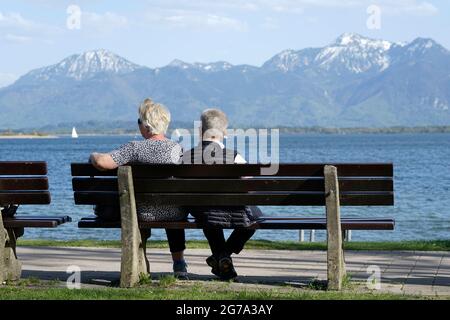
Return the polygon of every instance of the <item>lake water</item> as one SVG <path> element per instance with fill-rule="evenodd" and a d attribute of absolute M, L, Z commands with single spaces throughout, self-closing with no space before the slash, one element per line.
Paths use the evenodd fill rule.
<path fill-rule="evenodd" d="M 342 217 L 395 217 L 397 226 L 394 231 L 354 231 L 352 235 L 353 240 L 387 240 L 450 239 L 450 134 L 398 134 L 386 135 L 382 134 L 328 135 L 287 135 L 280 136 L 280 162 L 393 162 L 395 174 L 395 207 L 342 207 Z M 66 239 L 120 239 L 119 230 L 95 229 L 77 229 L 77 222 L 81 217 L 92 214 L 92 206 L 74 206 L 71 185 L 70 162 L 85 162 L 92 151 L 107 152 L 132 139 L 130 136 L 82 136 L 78 139 L 63 138 L 53 139 L 0 139 L 0 160 L 39 160 L 48 162 L 50 189 L 52 196 L 51 206 L 22 206 L 19 210 L 20 214 L 59 215 L 70 215 L 75 222 L 53 229 L 26 229 L 25 238 Z M 324 214 L 324 208 L 292 207 L 278 208 L 266 207 L 262 211 L 275 215 L 289 216 L 301 213 L 310 216 L 319 216 Z M 298 231 L 258 230 L 254 238 L 277 240 L 298 240 Z M 188 230 L 187 239 L 199 239 L 204 237 L 199 230 Z M 166 234 L 161 230 L 154 230 L 152 239 L 164 239 Z M 325 231 L 317 231 L 316 240 L 325 239 Z"/>

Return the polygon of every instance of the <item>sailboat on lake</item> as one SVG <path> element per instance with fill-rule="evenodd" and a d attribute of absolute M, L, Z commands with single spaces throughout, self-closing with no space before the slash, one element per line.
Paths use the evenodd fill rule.
<path fill-rule="evenodd" d="M 78 138 L 78 135 L 76 131 L 75 127 L 73 127 L 71 137 L 74 138 Z"/>

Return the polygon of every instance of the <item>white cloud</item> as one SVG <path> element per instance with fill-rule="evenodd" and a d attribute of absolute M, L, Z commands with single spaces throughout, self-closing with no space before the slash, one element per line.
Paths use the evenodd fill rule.
<path fill-rule="evenodd" d="M 396 2 L 387 1 L 385 0 L 380 5 L 381 9 L 385 12 L 389 14 L 398 14 L 421 15 L 425 16 L 438 14 L 439 10 L 436 6 L 426 1 L 420 2 L 413 0 L 400 0 Z"/>
<path fill-rule="evenodd" d="M 190 0 L 149 0 L 147 1 L 153 10 L 172 10 L 176 8 L 180 10 L 189 10 L 199 12 L 221 14 L 239 11 L 243 12 L 256 11 L 264 11 L 276 13 L 295 13 L 300 14 L 311 8 L 359 8 L 364 9 L 373 4 L 378 5 L 387 13 L 417 15 L 432 15 L 438 13 L 438 8 L 428 1 L 420 0 L 249 0 L 245 1 L 239 0 L 198 0 L 194 1 Z"/>
<path fill-rule="evenodd" d="M 197 10 L 234 10 L 253 11 L 267 9 L 275 11 L 282 11 L 286 10 L 302 12 L 306 7 L 345 7 L 363 5 L 366 0 L 249 0 L 245 1 L 239 0 L 217 0 L 213 1 L 207 0 L 199 0 L 193 1 L 189 0 L 148 0 L 147 2 L 153 7 L 162 9 L 175 8 Z"/>
<path fill-rule="evenodd" d="M 7 86 L 11 84 L 18 79 L 18 76 L 14 74 L 8 73 L 0 73 L 0 88 Z"/>
<path fill-rule="evenodd" d="M 58 27 L 44 24 L 23 17 L 20 13 L 12 12 L 4 13 L 0 11 L 0 35 L 1 33 L 0 39 L 4 41 L 15 43 L 26 43 L 34 40 L 43 41 L 45 42 L 47 37 L 61 33 L 62 29 Z"/>
<path fill-rule="evenodd" d="M 389 13 L 423 15 L 432 15 L 438 13 L 438 8 L 431 3 L 426 1 L 414 0 L 250 0 L 249 3 L 253 5 L 253 7 L 260 9 L 268 9 L 277 12 L 281 12 L 302 13 L 309 8 L 351 8 L 366 7 L 373 4 L 378 5 L 384 10 Z"/>
<path fill-rule="evenodd" d="M 266 30 L 275 30 L 279 29 L 279 26 L 276 20 L 270 17 L 266 17 L 261 25 L 262 28 Z"/>
<path fill-rule="evenodd" d="M 112 12 L 106 12 L 101 14 L 93 12 L 86 12 L 82 11 L 81 18 L 81 28 L 90 30 L 88 31 L 105 32 L 110 32 L 128 26 L 128 19 L 124 16 L 122 16 Z"/>
<path fill-rule="evenodd" d="M 25 36 L 17 35 L 8 33 L 3 37 L 4 39 L 5 40 L 12 43 L 19 43 L 19 44 L 28 42 L 32 40 L 32 38 Z"/>
<path fill-rule="evenodd" d="M 30 20 L 25 19 L 21 14 L 17 13 L 8 13 L 2 14 L 4 13 L 0 12 L 0 27 L 5 28 L 12 28 L 31 29 L 37 26 L 38 25 L 34 22 Z"/>
<path fill-rule="evenodd" d="M 191 28 L 203 28 L 205 27 L 215 29 L 242 31 L 247 30 L 247 24 L 236 19 L 221 15 L 189 10 L 161 10 L 158 12 L 153 11 L 146 14 L 147 21 L 167 25 L 172 27 Z"/>
<path fill-rule="evenodd" d="M 19 13 L 4 13 L 0 11 L 0 40 L 12 43 L 26 43 L 34 41 L 38 41 L 48 44 L 54 43 L 56 36 L 61 36 L 72 30 L 67 29 L 66 25 L 59 26 L 46 24 L 38 22 L 25 18 Z M 81 22 L 81 28 L 94 35 L 108 33 L 127 26 L 129 20 L 125 17 L 112 12 L 101 13 L 82 11 Z M 61 14 L 66 14 L 64 10 Z"/>
<path fill-rule="evenodd" d="M 172 10 L 176 9 L 181 10 L 206 11 L 210 12 L 213 10 L 224 10 L 235 9 L 240 10 L 253 11 L 259 9 L 259 1 L 250 0 L 246 1 L 240 0 L 194 0 L 196 1 L 188 0 L 147 0 L 147 2 L 153 10 Z"/>

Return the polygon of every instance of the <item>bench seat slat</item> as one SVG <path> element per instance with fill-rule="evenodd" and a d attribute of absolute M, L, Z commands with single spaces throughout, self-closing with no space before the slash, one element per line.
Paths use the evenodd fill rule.
<path fill-rule="evenodd" d="M 34 216 L 36 217 L 28 216 L 16 216 L 11 218 L 4 218 L 3 221 L 4 227 L 9 228 L 24 228 L 28 227 L 39 228 L 53 228 L 65 223 L 73 220 L 68 216 Z"/>
<path fill-rule="evenodd" d="M 289 229 L 293 230 L 304 229 L 314 229 L 321 230 L 326 229 L 326 218 L 303 218 L 287 220 L 278 220 L 274 217 L 269 220 L 264 220 L 255 223 L 249 228 L 260 229 Z M 393 230 L 396 222 L 392 219 L 359 219 L 343 218 L 341 222 L 342 229 L 347 230 Z M 194 229 L 202 228 L 202 225 L 191 219 L 187 221 L 171 222 L 140 222 L 139 227 L 143 229 L 150 228 Z M 83 228 L 120 228 L 120 222 L 109 221 L 105 221 L 95 218 L 84 218 L 79 221 L 78 227 Z"/>
<path fill-rule="evenodd" d="M 133 176 L 137 178 L 148 178 L 169 177 L 173 176 L 178 177 L 211 177 L 229 177 L 252 176 L 262 176 L 261 168 L 267 168 L 270 166 L 258 164 L 212 165 L 192 164 L 194 165 L 184 164 L 179 165 L 173 164 L 155 164 L 153 165 L 133 164 Z M 338 176 L 371 177 L 393 177 L 393 165 L 384 163 L 354 164 L 339 163 L 337 164 L 329 164 L 338 167 Z M 265 174 L 271 176 L 294 176 L 317 177 L 323 177 L 323 170 L 324 164 L 280 164 L 278 170 L 275 175 Z M 73 163 L 71 166 L 72 176 L 117 176 L 117 170 L 104 171 L 100 171 L 94 168 L 91 164 L 83 163 Z"/>
<path fill-rule="evenodd" d="M 47 166 L 46 162 L 40 161 L 28 161 L 24 162 L 14 161 L 0 161 L 0 175 L 47 175 Z"/>
<path fill-rule="evenodd" d="M 13 192 L 5 191 L 0 191 L 0 205 L 11 204 L 50 204 L 51 200 L 49 191 L 11 191 Z"/>
<path fill-rule="evenodd" d="M 7 177 L 9 178 L 0 177 L 0 191 L 27 190 L 48 190 L 49 186 L 47 177 Z"/>
<path fill-rule="evenodd" d="M 27 215 L 19 214 L 21 215 L 16 215 L 12 218 L 14 219 L 23 220 L 56 220 L 62 224 L 67 222 L 71 222 L 72 220 L 70 216 L 43 216 Z"/>
<path fill-rule="evenodd" d="M 297 220 L 271 220 L 262 222 L 258 225 L 257 229 L 284 229 L 289 230 L 308 229 L 327 230 L 326 219 L 321 221 L 317 220 L 302 221 L 304 220 L 295 221 Z M 344 230 L 394 230 L 394 223 L 391 221 L 349 221 L 341 220 L 341 228 Z"/>
<path fill-rule="evenodd" d="M 187 190 L 192 193 L 197 192 L 204 192 L 213 193 L 222 192 L 229 193 L 238 192 L 261 191 L 324 191 L 324 178 L 259 178 L 237 179 L 150 179 L 136 178 L 134 181 L 134 189 L 136 193 L 169 192 L 184 192 Z M 393 191 L 393 182 L 391 178 L 340 178 L 339 183 L 340 191 Z M 74 191 L 118 191 L 118 183 L 117 178 L 73 178 L 72 183 Z"/>

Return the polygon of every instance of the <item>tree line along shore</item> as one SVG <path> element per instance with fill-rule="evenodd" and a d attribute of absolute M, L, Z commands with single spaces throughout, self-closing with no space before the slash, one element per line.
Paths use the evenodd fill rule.
<path fill-rule="evenodd" d="M 279 129 L 279 133 L 294 134 L 386 134 L 417 133 L 450 133 L 450 125 L 448 126 L 441 126 L 399 127 L 370 128 L 362 127 L 340 128 L 312 127 L 285 127 L 263 128 L 253 128 L 256 129 Z M 5 138 L 44 138 L 55 137 L 58 135 L 70 135 L 73 126 L 67 127 L 49 128 L 45 130 L 13 130 L 9 129 L 3 130 L 0 129 L 0 137 Z M 99 135 L 103 134 L 108 135 L 130 135 L 138 133 L 136 127 L 121 127 L 111 128 L 104 125 L 99 125 L 98 127 L 90 126 L 77 126 L 77 130 L 79 134 L 92 135 Z M 192 132 L 195 130 L 185 125 L 183 126 L 171 126 L 171 130 L 178 128 L 186 128 Z M 244 127 L 240 129 L 248 130 L 249 128 Z"/>

